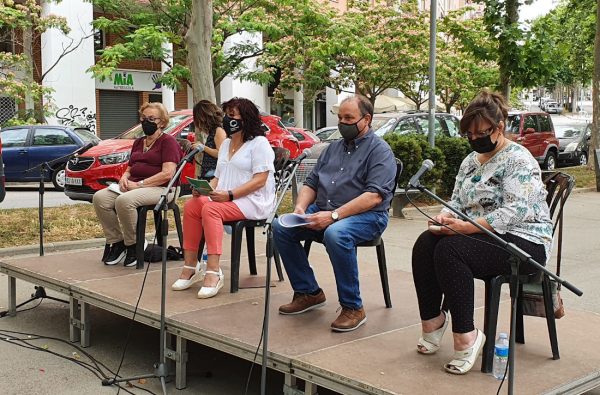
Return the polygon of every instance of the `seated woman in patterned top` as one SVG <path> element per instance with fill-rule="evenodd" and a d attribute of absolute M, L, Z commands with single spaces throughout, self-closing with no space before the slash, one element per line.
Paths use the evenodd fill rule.
<path fill-rule="evenodd" d="M 541 178 L 540 167 L 528 150 L 504 137 L 507 114 L 507 108 L 504 97 L 483 90 L 468 106 L 460 123 L 461 133 L 467 136 L 474 151 L 463 160 L 456 179 L 450 205 L 486 228 L 530 254 L 534 260 L 544 265 L 550 254 L 552 243 L 552 225 L 546 200 L 547 193 Z M 485 334 L 474 326 L 474 279 L 510 273 L 509 254 L 494 244 L 493 240 L 473 225 L 455 217 L 450 210 L 445 209 L 429 223 L 430 229 L 421 234 L 413 247 L 412 260 L 413 275 L 422 323 L 422 335 L 417 345 L 417 352 L 430 355 L 438 350 L 441 340 L 451 318 L 455 353 L 454 359 L 444 366 L 446 371 L 453 374 L 465 374 L 471 369 L 485 342 Z M 521 273 L 531 273 L 536 270 L 529 265 L 521 265 Z M 449 312 L 441 310 L 442 296 Z"/>

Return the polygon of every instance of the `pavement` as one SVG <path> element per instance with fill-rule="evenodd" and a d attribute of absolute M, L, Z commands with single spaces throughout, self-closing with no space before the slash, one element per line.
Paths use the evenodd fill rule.
<path fill-rule="evenodd" d="M 36 302 L 23 307 L 36 307 L 12 317 L 0 318 L 0 372 L 4 373 L 0 385 L 0 394 L 108 394 L 118 392 L 115 388 L 102 387 L 99 380 L 90 372 L 74 364 L 72 360 L 84 360 L 82 352 L 68 344 L 46 339 L 34 340 L 38 346 L 68 357 L 63 359 L 45 352 L 22 348 L 3 340 L 12 336 L 8 330 L 68 339 L 68 305 L 45 299 L 38 307 Z M 563 288 L 562 293 L 567 315 L 560 321 L 569 319 L 569 310 L 585 310 L 600 315 L 600 266 L 597 262 L 600 250 L 597 231 L 600 220 L 600 201 L 598 192 L 588 191 L 574 191 L 565 207 L 562 277 L 583 291 L 583 297 L 578 297 Z M 189 344 L 188 388 L 176 393 L 189 394 L 244 394 L 246 382 L 250 369 L 250 363 L 198 345 Z M 94 332 L 93 346 L 85 350 L 113 370 L 118 366 L 129 323 L 126 319 L 92 307 L 91 314 Z M 426 226 L 426 219 L 415 209 L 405 209 L 406 219 L 392 218 L 384 235 L 389 268 L 411 272 L 410 253 L 415 239 Z M 122 372 L 125 376 L 152 372 L 151 365 L 158 360 L 158 331 L 141 324 L 133 324 L 132 340 L 128 346 Z M 72 243 L 57 243 L 56 253 L 66 249 L 100 248 L 104 243 L 101 239 Z M 268 393 L 281 393 L 284 377 L 276 372 L 270 372 Z M 11 255 L 36 254 L 39 247 L 31 246 L 18 249 L 0 249 L 0 258 Z M 17 281 L 17 302 L 28 298 L 33 290 L 32 284 Z M 7 277 L 0 274 L 0 311 L 7 308 Z M 254 366 L 248 394 L 259 394 L 260 366 Z M 136 384 L 155 393 L 161 393 L 157 379 L 149 379 L 144 383 Z M 334 392 L 319 388 L 319 394 L 329 395 Z M 600 389 L 594 389 L 587 394 L 600 395 Z M 257 243 L 263 242 L 261 232 L 257 232 Z M 134 388 L 126 388 L 134 393 L 146 393 Z M 429 213 L 436 213 L 438 208 L 426 208 Z M 362 248 L 358 255 L 370 253 Z M 47 246 L 47 254 L 55 253 Z M 527 393 L 526 389 L 520 388 L 519 393 Z M 50 296 L 62 296 L 49 292 Z"/>

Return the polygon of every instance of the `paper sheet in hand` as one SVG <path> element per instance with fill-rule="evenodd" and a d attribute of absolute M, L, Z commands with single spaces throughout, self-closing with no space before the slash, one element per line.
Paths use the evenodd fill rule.
<path fill-rule="evenodd" d="M 284 227 L 288 228 L 302 226 L 307 225 L 310 223 L 307 218 L 308 214 L 302 214 L 288 213 L 281 215 L 278 219 L 279 223 Z"/>
<path fill-rule="evenodd" d="M 208 196 L 211 191 L 213 191 L 213 189 L 209 182 L 205 180 L 201 179 L 197 179 L 191 178 L 186 176 L 186 178 L 192 187 L 202 195 L 207 196 Z"/>
<path fill-rule="evenodd" d="M 125 193 L 124 192 L 120 190 L 120 187 L 118 183 L 111 183 L 113 184 L 109 184 L 107 188 L 112 191 L 119 194 Z"/>

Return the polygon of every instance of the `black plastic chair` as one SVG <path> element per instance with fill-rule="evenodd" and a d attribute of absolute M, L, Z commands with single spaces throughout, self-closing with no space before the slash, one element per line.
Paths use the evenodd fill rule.
<path fill-rule="evenodd" d="M 384 242 L 381 235 L 374 239 L 360 243 L 356 247 L 375 247 L 377 256 L 380 276 L 386 308 L 391 308 L 392 306 L 391 298 L 389 290 L 389 284 L 387 271 L 387 267 Z M 396 166 L 397 164 L 395 182 L 392 191 L 395 191 L 399 179 L 403 170 L 403 164 L 400 159 L 396 158 Z M 309 256 L 312 240 L 305 240 L 304 249 L 307 256 Z M 317 242 L 322 243 L 322 240 L 314 240 Z"/>
<path fill-rule="evenodd" d="M 255 228 L 264 227 L 266 219 L 259 220 L 242 220 L 238 221 L 224 222 L 224 225 L 228 225 L 232 227 L 231 244 L 231 262 L 230 285 L 230 293 L 238 292 L 239 288 L 239 277 L 243 232 L 246 231 L 246 241 L 248 257 L 249 269 L 251 275 L 257 275 L 255 244 Z M 282 148 L 274 147 L 275 157 L 274 164 L 275 170 L 276 198 L 286 192 L 282 189 L 291 175 L 291 173 L 294 163 L 289 160 L 289 150 Z M 283 272 L 279 255 L 273 245 L 274 259 L 279 281 L 284 281 Z M 202 251 L 204 247 L 204 239 L 202 239 L 198 251 Z M 266 252 L 269 253 L 269 248 Z"/>
<path fill-rule="evenodd" d="M 523 284 L 536 284 L 541 285 L 544 302 L 545 312 L 553 359 L 556 360 L 560 358 L 557 337 L 550 277 L 540 272 L 529 275 L 519 275 L 519 289 L 517 299 L 516 326 L 515 341 L 524 345 L 523 304 Z M 482 361 L 481 372 L 490 373 L 492 368 L 501 289 L 502 285 L 510 282 L 510 275 L 501 275 L 493 277 L 482 279 L 485 283 L 485 298 L 484 331 L 486 339 L 482 354 Z M 574 178 L 567 174 L 559 172 L 543 172 L 543 178 L 548 194 L 546 199 L 550 210 L 550 214 L 553 221 L 553 234 L 558 227 L 557 248 L 557 269 L 556 274 L 560 276 L 560 270 L 562 247 L 563 209 L 564 205 L 574 186 Z"/>
<path fill-rule="evenodd" d="M 136 269 L 142 269 L 144 266 L 144 247 L 145 233 L 148 211 L 153 212 L 154 216 L 155 234 L 155 239 L 157 240 L 157 244 L 165 248 L 167 247 L 162 245 L 163 242 L 160 230 L 161 222 L 161 214 L 153 211 L 155 205 L 147 205 L 143 206 L 137 207 L 138 217 L 136 228 L 136 261 L 137 259 Z M 176 202 L 179 193 L 176 193 L 174 198 L 168 205 L 168 210 L 172 210 L 176 226 L 180 246 L 183 251 L 183 233 L 180 209 Z"/>

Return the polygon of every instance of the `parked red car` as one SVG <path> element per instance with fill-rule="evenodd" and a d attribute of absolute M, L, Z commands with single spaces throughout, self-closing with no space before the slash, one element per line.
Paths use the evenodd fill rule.
<path fill-rule="evenodd" d="M 301 128 L 293 127 L 288 127 L 288 129 L 298 141 L 301 150 L 309 149 L 313 147 L 313 146 L 321 141 L 318 137 L 309 130 Z"/>
<path fill-rule="evenodd" d="M 556 137 L 551 117 L 548 113 L 540 112 L 514 112 L 510 111 L 508 115 L 507 124 L 505 130 L 505 136 L 511 140 L 520 144 L 529 150 L 543 169 L 552 170 L 556 167 L 559 149 L 559 141 Z"/>
<path fill-rule="evenodd" d="M 133 141 L 137 138 L 143 136 L 141 125 L 139 124 L 115 138 L 102 141 L 97 145 L 82 155 L 69 161 L 66 168 L 65 187 L 65 194 L 73 200 L 91 201 L 94 193 L 112 183 L 117 183 L 127 166 Z M 262 119 L 267 130 L 267 137 L 272 147 L 282 147 L 288 149 L 293 159 L 302 153 L 297 140 L 282 125 L 279 117 L 273 115 L 261 114 Z M 164 132 L 180 139 L 194 140 L 192 110 L 183 110 L 170 113 L 171 122 Z M 182 173 L 180 181 L 182 187 L 181 196 L 190 193 L 189 185 L 184 177 L 188 176 L 193 177 L 195 172 L 194 164 L 187 164 Z"/>

